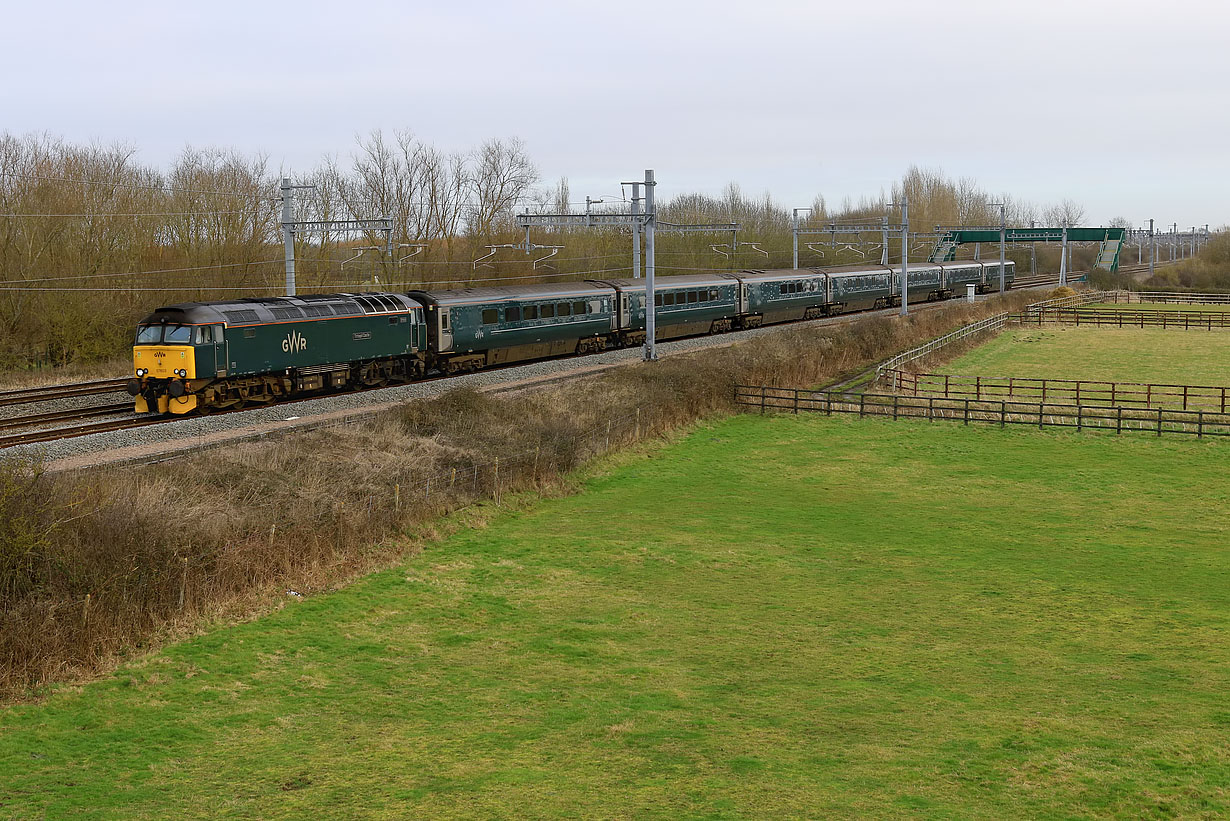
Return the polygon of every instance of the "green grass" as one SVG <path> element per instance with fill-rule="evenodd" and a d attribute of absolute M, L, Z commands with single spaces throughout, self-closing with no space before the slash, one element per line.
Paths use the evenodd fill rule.
<path fill-rule="evenodd" d="M 649 459 L 638 455 L 588 482 L 587 492 L 499 515 L 488 528 L 463 530 L 404 565 L 332 594 L 298 601 L 259 621 L 219 629 L 122 669 L 109 679 L 0 714 L 0 817 L 109 818 L 600 817 L 931 817 L 1218 816 L 1230 811 L 1230 619 L 1224 444 L 851 419 L 740 416 L 699 430 Z"/>
<path fill-rule="evenodd" d="M 1178 303 L 1094 303 L 1080 307 L 1091 309 L 1104 310 L 1151 311 L 1186 312 L 1196 313 L 1205 312 L 1219 312 L 1230 311 L 1230 304 Z"/>
<path fill-rule="evenodd" d="M 1099 380 L 1123 382 L 1204 385 L 1220 386 L 1230 384 L 1230 331 L 1096 328 L 1050 326 L 1007 330 L 954 361 L 931 369 L 937 372 L 967 375 Z"/>

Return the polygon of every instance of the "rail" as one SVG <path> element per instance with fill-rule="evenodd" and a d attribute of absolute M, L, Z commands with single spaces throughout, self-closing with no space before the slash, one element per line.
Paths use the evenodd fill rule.
<path fill-rule="evenodd" d="M 902 396 L 898 394 L 861 394 L 854 396 L 838 391 L 826 391 L 746 385 L 735 387 L 735 404 L 762 412 L 845 414 L 869 417 L 974 423 L 1027 426 L 1042 429 L 1048 427 L 1123 432 L 1141 432 L 1160 436 L 1164 434 L 1191 435 L 1200 437 L 1230 437 L 1230 415 L 1200 410 L 1149 409 L 1121 406 L 1088 405 L 959 398 Z"/>
<path fill-rule="evenodd" d="M 893 371 L 885 373 L 885 383 L 900 393 L 911 396 L 935 396 L 947 398 L 969 398 L 980 401 L 1003 398 L 1046 402 L 1070 402 L 1077 405 L 1132 406 L 1147 408 L 1176 408 L 1184 410 L 1205 410 L 1224 414 L 1230 412 L 1230 386 L 1209 386 L 1017 377 L 995 377 L 901 371 Z"/>

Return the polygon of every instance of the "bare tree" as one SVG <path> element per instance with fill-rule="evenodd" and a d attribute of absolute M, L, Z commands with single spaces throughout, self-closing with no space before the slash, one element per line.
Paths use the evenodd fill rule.
<path fill-rule="evenodd" d="M 471 233 L 481 237 L 490 237 L 501 219 L 510 217 L 514 206 L 539 179 L 538 171 L 528 155 L 523 142 L 518 137 L 507 141 L 495 139 L 483 143 L 475 152 L 470 188 L 472 197 L 469 228 Z"/>
<path fill-rule="evenodd" d="M 1072 199 L 1064 199 L 1059 203 L 1046 209 L 1043 214 L 1044 221 L 1055 227 L 1072 227 L 1080 225 L 1085 219 L 1086 213 L 1084 207 Z"/>

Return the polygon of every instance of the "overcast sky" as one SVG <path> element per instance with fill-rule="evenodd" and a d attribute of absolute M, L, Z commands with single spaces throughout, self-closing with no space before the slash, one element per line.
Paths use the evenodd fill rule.
<path fill-rule="evenodd" d="M 567 175 L 575 198 L 618 191 L 617 183 L 656 169 L 660 196 L 694 190 L 717 194 L 729 180 L 756 194 L 768 190 L 785 207 L 808 205 L 818 192 L 834 203 L 885 189 L 911 164 L 940 168 L 951 177 L 972 176 L 986 189 L 1046 204 L 1068 196 L 1084 204 L 1091 225 L 1121 215 L 1135 222 L 1230 223 L 1230 99 L 1230 7 L 1220 2 L 1104 0 L 800 2 L 617 2 L 422 2 L 291 3 L 218 1 L 209 3 L 45 2 L 9 6 L 0 65 L 0 129 L 15 133 L 43 131 L 74 141 L 129 142 L 143 161 L 164 166 L 188 144 L 266 153 L 275 167 L 307 172 L 326 154 L 348 155 L 357 133 L 405 128 L 445 150 L 467 149 L 490 137 L 523 137 L 546 182 Z"/>

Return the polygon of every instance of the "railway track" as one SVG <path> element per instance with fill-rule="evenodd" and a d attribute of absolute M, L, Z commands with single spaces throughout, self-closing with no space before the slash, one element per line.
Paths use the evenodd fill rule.
<path fill-rule="evenodd" d="M 87 408 L 64 410 L 0 419 L 0 431 L 5 431 L 39 426 L 64 421 L 73 421 L 128 412 L 132 411 L 132 403 L 126 402 Z"/>
<path fill-rule="evenodd" d="M 14 405 L 117 392 L 124 390 L 127 379 L 120 378 L 49 386 L 0 391 L 0 406 Z"/>
<path fill-rule="evenodd" d="M 33 444 L 92 434 L 161 424 L 171 420 L 161 417 L 135 419 L 131 418 L 117 419 L 102 422 L 19 433 L 0 437 L 0 449 L 22 445 Z"/>
<path fill-rule="evenodd" d="M 5 448 L 165 423 L 184 417 L 130 417 L 78 425 L 0 435 L 0 448 Z M 111 392 L 123 389 L 126 379 L 114 379 L 17 391 L 0 392 L 0 404 L 11 404 Z M 124 412 L 131 409 L 131 403 L 54 412 L 0 420 L 0 434 L 6 431 L 62 421 L 73 421 Z M 832 324 L 844 324 L 877 315 L 894 315 L 898 309 L 891 308 L 829 318 Z M 1040 287 L 1058 283 L 1058 275 L 1047 275 L 1039 277 L 1018 279 L 1013 289 Z M 212 412 L 211 416 L 267 407 L 271 405 L 258 405 L 247 408 Z M 315 395 L 276 403 L 287 406 L 321 397 Z M 920 303 L 915 309 L 937 308 L 952 302 Z M 418 381 L 425 382 L 454 378 L 448 375 L 437 375 Z M 363 392 L 391 386 L 379 386 L 353 392 Z M 516 367 L 524 363 L 512 363 L 506 367 Z M 1084 272 L 1073 272 L 1074 277 Z"/>

